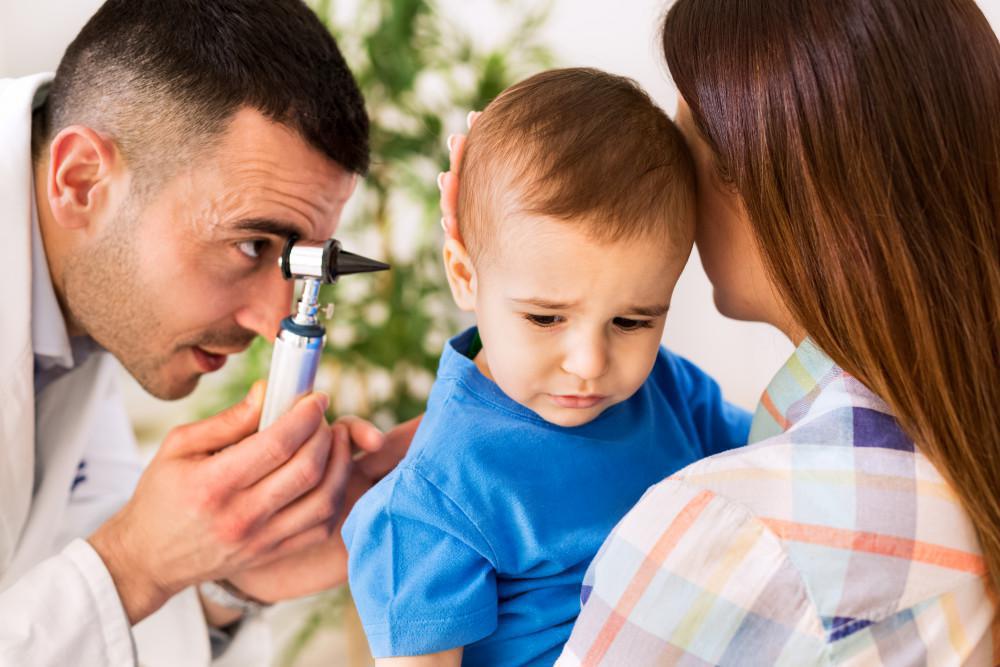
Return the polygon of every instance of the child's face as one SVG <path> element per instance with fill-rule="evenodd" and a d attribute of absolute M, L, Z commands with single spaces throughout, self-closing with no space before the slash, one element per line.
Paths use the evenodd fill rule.
<path fill-rule="evenodd" d="M 503 240 L 484 253 L 472 275 L 465 304 L 456 291 L 460 306 L 474 308 L 484 348 L 476 363 L 507 395 L 548 421 L 561 426 L 577 426 L 593 420 L 607 408 L 630 397 L 646 379 L 656 359 L 671 294 L 688 255 L 673 248 L 661 237 L 606 243 L 595 241 L 571 224 L 539 218 L 504 221 Z"/>

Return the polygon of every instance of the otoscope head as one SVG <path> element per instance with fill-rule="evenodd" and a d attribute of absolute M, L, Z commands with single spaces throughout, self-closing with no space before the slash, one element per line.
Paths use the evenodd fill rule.
<path fill-rule="evenodd" d="M 313 242 L 301 241 L 292 235 L 285 244 L 280 261 L 281 270 L 286 279 L 311 279 L 326 283 L 334 283 L 341 275 L 382 271 L 391 268 L 387 264 L 343 250 L 339 241 L 332 239 L 325 242 Z"/>

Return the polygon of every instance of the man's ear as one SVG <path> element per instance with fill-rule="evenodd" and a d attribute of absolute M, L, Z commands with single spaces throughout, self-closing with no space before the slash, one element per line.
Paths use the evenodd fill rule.
<path fill-rule="evenodd" d="M 477 289 L 478 289 L 476 272 L 468 252 L 463 243 L 450 235 L 445 242 L 443 250 L 443 257 L 448 281 L 455 302 L 461 310 L 471 311 L 475 308 Z"/>
<path fill-rule="evenodd" d="M 51 142 L 49 160 L 46 177 L 47 196 L 53 217 L 58 225 L 68 229 L 85 229 L 112 203 L 114 195 L 112 186 L 115 175 L 121 165 L 121 155 L 113 141 L 85 126 L 75 125 L 62 129 Z"/>

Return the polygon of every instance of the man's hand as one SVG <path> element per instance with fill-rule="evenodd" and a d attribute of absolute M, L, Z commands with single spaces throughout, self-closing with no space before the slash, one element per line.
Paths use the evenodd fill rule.
<path fill-rule="evenodd" d="M 385 435 L 375 426 L 357 417 L 342 417 L 333 424 L 333 456 L 330 462 L 351 461 L 352 451 L 357 454 L 348 474 L 344 472 L 344 467 L 339 467 L 338 486 L 341 492 L 337 499 L 333 533 L 330 538 L 292 554 L 278 557 L 264 564 L 244 570 L 230 577 L 229 581 L 240 590 L 254 598 L 267 603 L 310 594 L 342 584 L 347 580 L 347 553 L 339 532 L 347 515 L 357 499 L 399 462 L 406 452 L 420 419 L 416 418 L 398 426 Z"/>
<path fill-rule="evenodd" d="M 214 417 L 172 430 L 144 473 L 130 502 L 91 536 L 90 542 L 109 569 L 130 622 L 135 623 L 149 615 L 180 590 L 199 581 L 224 578 L 327 541 L 333 530 L 337 502 L 349 464 L 346 456 L 331 466 L 331 431 L 323 416 L 329 399 L 315 394 L 304 398 L 266 430 L 256 433 L 263 396 L 263 383 L 257 384 L 244 401 Z"/>

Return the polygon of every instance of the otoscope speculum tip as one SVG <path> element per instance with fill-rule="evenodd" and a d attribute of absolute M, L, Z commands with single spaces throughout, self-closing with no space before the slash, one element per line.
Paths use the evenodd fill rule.
<path fill-rule="evenodd" d="M 333 283 L 342 275 L 383 271 L 391 268 L 388 264 L 343 250 L 339 241 L 332 239 L 325 242 L 316 242 L 300 241 L 293 236 L 286 243 L 281 256 L 280 265 L 282 272 L 286 279 L 314 279 L 326 283 Z"/>

